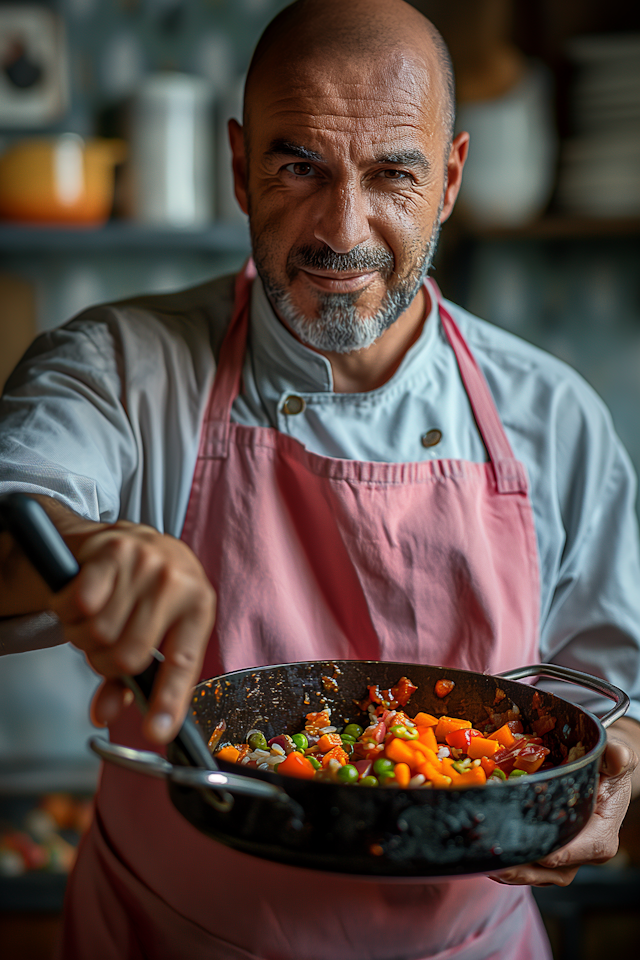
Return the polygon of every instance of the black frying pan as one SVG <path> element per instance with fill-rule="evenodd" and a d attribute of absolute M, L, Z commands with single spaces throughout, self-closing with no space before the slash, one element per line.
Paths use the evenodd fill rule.
<path fill-rule="evenodd" d="M 359 661 L 325 661 L 242 670 L 199 683 L 194 695 L 193 723 L 187 722 L 165 759 L 156 754 L 111 744 L 95 738 L 91 746 L 105 759 L 150 775 L 166 778 L 173 805 L 201 832 L 241 851 L 279 862 L 342 873 L 407 878 L 439 877 L 491 872 L 542 858 L 578 835 L 594 809 L 600 759 L 606 743 L 605 728 L 626 711 L 629 699 L 621 690 L 599 679 L 549 664 L 522 668 L 497 677 L 433 666 Z M 517 705 L 526 727 L 542 713 L 556 718 L 555 728 L 544 737 L 558 767 L 514 780 L 461 791 L 350 786 L 299 780 L 205 758 L 201 763 L 197 756 L 220 720 L 227 721 L 226 740 L 244 742 L 247 731 L 257 726 L 268 736 L 302 729 L 305 714 L 324 705 L 331 706 L 334 723 L 360 720 L 355 702 L 363 699 L 368 684 L 392 685 L 405 674 L 419 687 L 409 702 L 408 711 L 462 716 L 481 726 L 490 711 L 502 712 Z M 616 701 L 616 705 L 601 721 L 578 706 L 514 680 L 529 676 L 559 677 L 590 688 Z M 434 695 L 435 682 L 442 677 L 455 681 L 453 691 L 443 700 Z M 583 743 L 587 753 L 571 763 L 560 764 L 568 748 Z M 51 576 L 29 542 L 30 557 L 53 587 Z M 200 741 L 196 748 L 184 742 L 185 728 Z M 23 544 L 25 533 L 12 527 Z"/>

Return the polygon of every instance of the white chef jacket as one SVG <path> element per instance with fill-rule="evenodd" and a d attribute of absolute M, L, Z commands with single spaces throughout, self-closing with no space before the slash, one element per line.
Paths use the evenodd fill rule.
<path fill-rule="evenodd" d="M 16 489 L 53 495 L 88 519 L 111 521 L 123 517 L 180 537 L 197 453 L 200 424 L 213 379 L 217 354 L 232 311 L 234 278 L 225 277 L 186 291 L 142 297 L 90 309 L 62 327 L 39 337 L 9 380 L 0 405 L 0 492 Z M 516 457 L 528 468 L 541 571 L 541 658 L 608 678 L 635 698 L 629 714 L 640 721 L 640 564 L 633 470 L 602 401 L 574 370 L 537 348 L 447 302 L 489 385 Z M 280 429 L 320 456 L 396 462 L 442 459 L 486 460 L 486 454 L 452 353 L 433 303 L 421 334 L 389 381 L 378 389 L 360 394 L 334 393 L 330 362 L 295 339 L 276 317 L 258 279 L 252 291 L 250 330 L 241 393 L 231 410 L 234 422 Z M 561 693 L 595 712 L 603 712 L 609 701 L 564 687 Z M 422 436 L 436 428 L 443 436 L 436 446 L 423 446 Z M 302 412 L 285 413 L 285 399 L 293 395 L 305 402 L 286 405 Z"/>

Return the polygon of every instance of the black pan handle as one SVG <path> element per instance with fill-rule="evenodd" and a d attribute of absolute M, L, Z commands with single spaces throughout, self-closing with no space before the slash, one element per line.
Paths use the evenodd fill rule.
<path fill-rule="evenodd" d="M 31 563 L 54 593 L 62 590 L 79 572 L 79 565 L 47 513 L 38 501 L 23 493 L 13 492 L 0 497 L 0 525 L 11 533 Z M 196 724 L 187 716 L 175 740 L 188 765 L 213 770 L 219 770 Z M 162 656 L 159 652 L 155 651 L 153 660 L 142 672 L 133 677 L 123 677 L 124 682 L 131 688 L 141 709 L 146 710 Z"/>
<path fill-rule="evenodd" d="M 615 706 L 600 719 L 601 724 L 606 728 L 626 713 L 630 704 L 630 700 L 628 696 L 623 690 L 601 678 L 552 663 L 544 663 L 520 667 L 495 675 L 508 680 L 518 680 L 532 676 L 563 680 L 595 691 L 606 697 L 615 701 Z"/>

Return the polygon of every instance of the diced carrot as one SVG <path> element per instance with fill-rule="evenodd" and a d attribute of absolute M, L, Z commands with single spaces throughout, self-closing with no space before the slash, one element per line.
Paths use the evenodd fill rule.
<path fill-rule="evenodd" d="M 423 744 L 435 751 L 437 751 L 437 743 L 433 726 L 418 726 L 418 740 Z"/>
<path fill-rule="evenodd" d="M 332 733 L 330 734 L 325 734 L 318 739 L 317 746 L 320 753 L 325 753 L 337 746 L 342 746 L 342 740 L 340 734 L 336 733 Z"/>
<path fill-rule="evenodd" d="M 283 774 L 304 779 L 312 779 L 315 774 L 315 769 L 311 762 L 301 754 L 297 752 L 291 752 L 277 767 L 277 772 Z"/>
<path fill-rule="evenodd" d="M 446 775 L 452 779 L 452 781 L 456 781 L 461 775 L 458 770 L 455 769 L 454 764 L 455 761 L 451 758 L 445 758 L 447 757 L 441 759 L 442 768 L 442 772 Z"/>
<path fill-rule="evenodd" d="M 338 760 L 339 763 L 343 766 L 348 762 L 348 755 L 341 746 L 335 746 L 324 755 L 321 762 L 323 768 L 327 766 L 332 759 Z"/>
<path fill-rule="evenodd" d="M 476 767 L 472 767 L 468 770 L 461 774 L 454 780 L 452 778 L 452 787 L 459 789 L 475 786 L 480 786 L 486 784 L 487 777 L 481 765 Z"/>
<path fill-rule="evenodd" d="M 469 728 L 473 727 L 471 721 L 444 716 L 441 716 L 435 730 L 435 734 L 436 740 L 440 743 L 444 743 L 447 735 L 455 730 Z"/>
<path fill-rule="evenodd" d="M 215 755 L 216 759 L 218 759 L 232 763 L 237 762 L 240 752 L 237 748 L 230 745 L 221 748 Z"/>
<path fill-rule="evenodd" d="M 394 773 L 397 785 L 403 788 L 408 786 L 411 777 L 411 771 L 409 766 L 405 763 L 400 762 L 395 765 Z"/>
<path fill-rule="evenodd" d="M 418 740 L 410 742 L 411 748 L 423 758 L 421 761 L 427 760 L 433 763 L 439 763 L 436 750 L 430 748 Z"/>
<path fill-rule="evenodd" d="M 397 763 L 405 763 L 412 767 L 416 766 L 418 759 L 417 752 L 409 746 L 408 742 L 394 737 L 385 746 L 384 753 L 387 758 Z"/>
<path fill-rule="evenodd" d="M 432 727 L 436 726 L 438 722 L 438 718 L 424 712 L 420 712 L 413 718 L 413 722 L 419 727 Z"/>
<path fill-rule="evenodd" d="M 331 722 L 329 714 L 327 710 L 317 712 L 313 712 L 306 715 L 305 729 L 316 735 L 324 728 L 330 725 Z"/>
<path fill-rule="evenodd" d="M 518 756 L 515 761 L 513 767 L 516 769 L 522 770 L 528 773 L 533 773 L 537 771 L 544 761 L 545 757 L 544 756 L 540 756 L 533 759 L 527 759 L 526 757 Z"/>
<path fill-rule="evenodd" d="M 435 787 L 448 787 L 451 783 L 451 778 L 443 773 L 432 764 L 428 762 L 426 762 L 419 767 L 418 772 L 425 776 L 426 780 L 432 782 Z"/>
<path fill-rule="evenodd" d="M 488 757 L 481 757 L 480 762 L 481 766 L 485 773 L 487 777 L 492 773 L 496 766 L 496 762 L 492 759 Z"/>
<path fill-rule="evenodd" d="M 514 743 L 515 738 L 508 724 L 506 723 L 500 727 L 500 728 L 490 735 L 487 739 L 496 741 L 503 746 L 509 747 Z"/>
<path fill-rule="evenodd" d="M 489 739 L 482 737 L 475 737 L 470 740 L 466 753 L 472 759 L 478 759 L 484 756 L 492 757 L 500 747 L 498 741 Z"/>

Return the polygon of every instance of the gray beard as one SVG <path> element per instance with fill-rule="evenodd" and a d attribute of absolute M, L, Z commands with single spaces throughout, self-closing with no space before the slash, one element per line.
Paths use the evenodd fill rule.
<path fill-rule="evenodd" d="M 437 243 L 440 225 L 437 217 L 432 236 L 416 263 L 410 275 L 393 289 L 387 292 L 378 311 L 372 317 L 362 317 L 357 313 L 358 292 L 339 294 L 320 294 L 319 299 L 319 312 L 317 317 L 309 317 L 301 313 L 293 304 L 290 294 L 275 283 L 257 265 L 267 294 L 275 310 L 303 343 L 321 352 L 348 353 L 370 347 L 393 324 L 410 305 L 420 289 L 431 266 Z M 386 275 L 391 276 L 393 261 L 388 252 L 362 251 L 356 249 L 345 255 L 337 255 L 326 247 L 324 251 L 300 252 L 292 266 L 312 265 L 321 268 L 351 270 L 392 264 Z"/>

